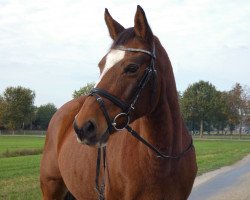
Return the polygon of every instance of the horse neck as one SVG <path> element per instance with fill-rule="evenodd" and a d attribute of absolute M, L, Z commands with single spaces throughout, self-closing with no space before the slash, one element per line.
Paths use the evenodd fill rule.
<path fill-rule="evenodd" d="M 165 77 L 161 77 L 160 92 L 158 103 L 153 112 L 152 112 L 147 116 L 143 119 L 146 129 L 143 136 L 152 144 L 166 154 L 172 155 L 176 155 L 180 153 L 187 145 L 189 136 L 185 127 L 183 121 L 180 111 L 178 100 L 178 96 L 171 64 L 167 55 L 164 48 L 160 55 L 164 57 L 163 58 L 164 62 L 157 64 L 162 65 L 158 68 L 162 69 L 157 73 L 160 75 L 165 73 Z"/>

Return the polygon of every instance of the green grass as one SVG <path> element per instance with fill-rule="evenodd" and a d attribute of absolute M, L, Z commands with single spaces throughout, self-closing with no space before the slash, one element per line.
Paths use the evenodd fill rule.
<path fill-rule="evenodd" d="M 241 159 L 248 154 L 250 154 L 250 141 L 244 141 L 222 140 L 195 140 L 194 143 L 196 150 L 197 161 L 199 170 L 198 171 L 198 175 L 202 174 L 206 172 L 214 170 L 220 168 L 220 167 L 230 165 L 237 161 Z"/>
<path fill-rule="evenodd" d="M 7 157 L 0 157 L 0 199 L 9 200 L 26 200 L 41 199 L 41 193 L 39 183 L 39 168 L 41 155 L 31 155 L 27 156 Z M 219 168 L 223 166 L 232 164 L 238 160 L 242 159 L 245 155 L 250 154 L 250 141 L 228 140 L 205 140 L 195 139 L 194 144 L 196 149 L 197 161 L 199 169 L 198 174 L 200 174 Z M 43 147 L 44 139 L 43 137 L 26 136 L 0 136 L 0 154 L 7 151 L 13 152 L 24 149 L 40 149 Z"/>
<path fill-rule="evenodd" d="M 229 135 L 219 134 L 213 134 L 207 135 L 209 134 L 204 134 L 202 138 L 203 139 L 217 139 L 224 140 L 222 139 L 229 140 L 250 140 L 250 134 L 242 134 L 241 136 L 238 134 Z M 200 139 L 200 135 L 194 135 L 192 136 L 196 139 Z"/>
<path fill-rule="evenodd" d="M 17 152 L 23 150 L 27 150 L 42 149 L 43 147 L 45 138 L 44 137 L 30 136 L 0 136 L 0 157 L 4 157 L 2 155 L 7 152 Z"/>
<path fill-rule="evenodd" d="M 9 200 L 18 200 L 41 199 L 41 193 L 39 185 L 39 168 L 41 155 L 37 155 L 21 156 L 19 155 L 26 154 L 40 154 L 43 147 L 45 138 L 44 137 L 30 136 L 0 136 L 0 195 L 0 199 Z M 15 157 L 9 157 L 11 156 L 17 156 Z"/>
<path fill-rule="evenodd" d="M 39 186 L 39 166 L 41 155 L 33 155 L 31 156 L 24 156 L 4 158 L 0 158 L 0 199 L 9 200 L 19 200 L 24 199 L 22 200 L 41 199 L 41 194 Z"/>

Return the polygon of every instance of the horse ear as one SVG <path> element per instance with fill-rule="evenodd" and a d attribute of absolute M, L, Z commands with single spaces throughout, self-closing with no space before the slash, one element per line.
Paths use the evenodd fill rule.
<path fill-rule="evenodd" d="M 112 17 L 108 11 L 107 7 L 106 9 L 105 7 L 105 12 L 104 16 L 106 24 L 108 28 L 110 36 L 113 40 L 116 39 L 116 38 L 121 32 L 125 30 L 126 29 L 115 20 Z"/>
<path fill-rule="evenodd" d="M 143 9 L 138 4 L 134 20 L 134 28 L 136 35 L 140 37 L 149 42 L 151 42 L 153 39 L 153 34 L 149 25 L 147 21 L 145 13 Z"/>

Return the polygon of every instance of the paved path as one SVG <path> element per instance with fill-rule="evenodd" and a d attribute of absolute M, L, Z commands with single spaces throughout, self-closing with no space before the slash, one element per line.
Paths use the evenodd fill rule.
<path fill-rule="evenodd" d="M 242 160 L 231 166 L 221 168 L 221 169 L 210 172 L 196 178 L 192 192 L 188 200 L 250 200 L 250 155 Z"/>

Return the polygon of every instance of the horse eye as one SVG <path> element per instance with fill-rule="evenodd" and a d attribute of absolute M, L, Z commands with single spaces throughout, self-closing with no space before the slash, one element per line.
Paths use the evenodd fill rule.
<path fill-rule="evenodd" d="M 129 64 L 124 70 L 125 73 L 130 74 L 135 73 L 139 68 L 139 66 L 135 64 Z"/>

